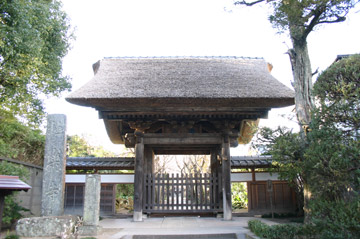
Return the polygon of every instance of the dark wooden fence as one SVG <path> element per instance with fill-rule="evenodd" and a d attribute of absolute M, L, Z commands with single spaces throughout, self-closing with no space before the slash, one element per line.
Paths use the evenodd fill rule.
<path fill-rule="evenodd" d="M 144 206 L 143 211 L 149 213 L 176 213 L 217 212 L 222 210 L 220 201 L 221 197 L 220 193 L 221 191 L 221 178 L 219 178 L 217 174 L 184 174 L 186 175 L 172 174 L 146 174 L 144 180 Z"/>

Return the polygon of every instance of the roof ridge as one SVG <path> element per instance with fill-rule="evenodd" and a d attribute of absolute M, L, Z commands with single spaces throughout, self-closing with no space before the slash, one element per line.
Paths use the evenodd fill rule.
<path fill-rule="evenodd" d="M 104 57 L 104 59 L 204 59 L 202 58 L 207 59 L 265 59 L 262 57 L 254 57 L 236 56 L 120 56 L 116 57 Z"/>

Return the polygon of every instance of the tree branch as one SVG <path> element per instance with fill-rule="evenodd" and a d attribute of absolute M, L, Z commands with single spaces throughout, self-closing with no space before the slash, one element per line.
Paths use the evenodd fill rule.
<path fill-rule="evenodd" d="M 335 23 L 342 22 L 346 20 L 346 17 L 342 16 L 337 16 L 336 15 L 337 19 L 330 21 L 319 21 L 318 24 L 327 23 Z"/>
<path fill-rule="evenodd" d="M 244 0 L 242 1 L 240 1 L 234 2 L 234 5 L 241 5 L 252 6 L 259 3 L 266 1 L 267 0 L 259 0 L 252 2 L 247 2 Z"/>
<path fill-rule="evenodd" d="M 346 20 L 346 17 L 337 15 L 335 17 L 337 18 L 334 20 L 327 20 L 321 21 L 321 15 L 326 11 L 326 7 L 322 6 L 321 6 L 315 10 L 314 11 L 314 17 L 311 21 L 309 25 L 308 26 L 307 25 L 304 33 L 304 37 L 306 38 L 308 34 L 312 31 L 315 26 L 320 24 L 327 23 L 335 23 L 342 22 Z M 346 12 L 345 15 L 347 14 Z"/>
<path fill-rule="evenodd" d="M 305 26 L 305 30 L 303 36 L 305 40 L 308 35 L 313 29 L 318 23 L 319 25 L 319 21 L 321 14 L 325 11 L 319 8 L 321 7 L 317 8 L 319 9 L 314 10 L 314 13 L 313 11 L 314 16 L 309 25 L 307 26 Z M 322 6 L 321 8 L 323 8 Z"/>

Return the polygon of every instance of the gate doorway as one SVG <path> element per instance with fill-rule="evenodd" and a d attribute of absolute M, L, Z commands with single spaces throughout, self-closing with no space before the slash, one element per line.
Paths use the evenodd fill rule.
<path fill-rule="evenodd" d="M 216 213 L 221 210 L 221 205 L 220 200 L 221 196 L 219 193 L 221 190 L 221 179 L 218 174 L 206 174 L 170 174 L 146 174 L 144 180 L 145 189 L 144 190 L 144 195 L 145 203 L 144 201 L 143 211 L 149 214 L 152 213 L 180 213 L 184 214 L 191 213 Z"/>
<path fill-rule="evenodd" d="M 153 170 L 144 174 L 143 183 L 143 212 L 149 214 L 181 214 L 185 215 L 190 214 L 215 214 L 222 211 L 222 182 L 221 173 L 211 168 L 211 157 L 205 154 L 175 155 L 158 154 L 154 156 L 153 165 Z"/>

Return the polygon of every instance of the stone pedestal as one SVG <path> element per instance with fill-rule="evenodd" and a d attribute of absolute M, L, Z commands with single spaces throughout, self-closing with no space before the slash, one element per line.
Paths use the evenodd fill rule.
<path fill-rule="evenodd" d="M 101 175 L 86 175 L 85 194 L 84 203 L 83 226 L 79 228 L 79 234 L 84 235 L 97 235 L 101 229 L 99 225 L 100 198 L 101 180 Z"/>
<path fill-rule="evenodd" d="M 43 172 L 42 195 L 41 212 L 42 216 L 59 216 L 63 215 L 64 209 L 65 174 L 66 162 L 66 116 L 59 114 L 48 115 L 45 148 L 44 165 Z"/>
<path fill-rule="evenodd" d="M 41 217 L 23 218 L 18 221 L 16 227 L 16 232 L 18 236 L 24 237 L 28 237 L 39 238 L 44 237 L 67 236 L 66 238 L 70 237 L 73 231 L 77 221 L 77 217 L 68 215 L 66 216 L 55 216 Z"/>

